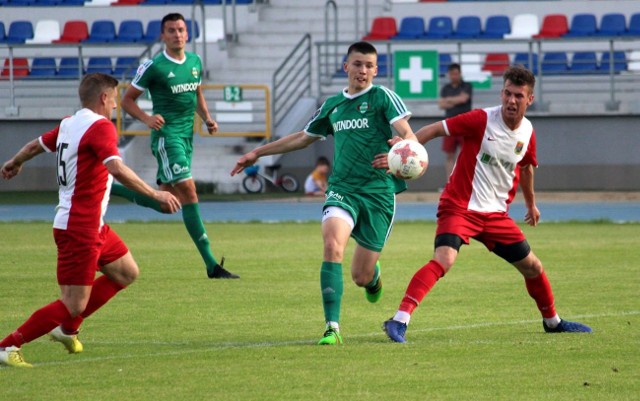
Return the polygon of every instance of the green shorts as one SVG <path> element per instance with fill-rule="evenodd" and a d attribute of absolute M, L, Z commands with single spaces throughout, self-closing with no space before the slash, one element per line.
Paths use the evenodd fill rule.
<path fill-rule="evenodd" d="M 343 209 L 349 213 L 353 219 L 354 225 L 351 235 L 359 245 L 369 250 L 377 252 L 381 252 L 391 231 L 395 214 L 395 193 L 387 193 L 356 194 L 343 192 L 339 192 L 330 186 L 327 191 L 327 196 L 323 208 L 323 210 L 330 206 L 334 206 Z"/>
<path fill-rule="evenodd" d="M 158 184 L 169 184 L 184 181 L 192 178 L 191 171 L 191 166 L 193 150 L 193 139 L 184 137 L 173 137 L 169 138 L 151 135 L 151 150 L 157 161 L 158 167 L 156 179 Z"/>

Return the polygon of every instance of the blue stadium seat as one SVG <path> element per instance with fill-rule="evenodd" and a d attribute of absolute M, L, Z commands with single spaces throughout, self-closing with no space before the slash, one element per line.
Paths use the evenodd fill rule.
<path fill-rule="evenodd" d="M 191 21 L 193 20 L 186 19 L 185 22 L 187 26 L 188 36 L 188 42 L 190 42 L 194 40 L 200 36 L 199 25 L 197 21 L 193 21 L 196 23 L 192 24 Z M 193 30 L 191 29 L 195 29 L 195 33 L 191 31 Z"/>
<path fill-rule="evenodd" d="M 406 17 L 401 20 L 400 28 L 397 34 L 389 39 L 396 40 L 402 40 L 421 39 L 425 33 L 425 23 L 423 18 L 418 16 L 413 16 L 409 17 Z"/>
<path fill-rule="evenodd" d="M 61 0 L 59 4 L 57 5 L 62 6 L 69 6 L 73 7 L 84 6 L 84 0 Z"/>
<path fill-rule="evenodd" d="M 141 41 L 145 43 L 152 43 L 160 39 L 161 29 L 161 20 L 150 20 L 147 25 L 145 33 Z"/>
<path fill-rule="evenodd" d="M 28 78 L 41 79 L 51 79 L 56 77 L 57 71 L 57 67 L 55 59 L 52 57 L 35 57 L 32 61 L 31 71 Z"/>
<path fill-rule="evenodd" d="M 455 31 L 450 37 L 453 38 L 477 38 L 482 34 L 481 19 L 477 16 L 462 16 L 458 19 Z"/>
<path fill-rule="evenodd" d="M 61 58 L 58 70 L 58 78 L 77 79 L 81 74 L 81 66 L 80 59 L 76 57 L 65 57 Z"/>
<path fill-rule="evenodd" d="M 627 64 L 626 53 L 623 51 L 614 51 L 613 56 L 613 65 L 614 73 L 619 73 L 627 70 Z M 600 65 L 600 71 L 603 73 L 609 73 L 610 69 L 611 55 L 609 51 L 602 52 L 602 55 Z"/>
<path fill-rule="evenodd" d="M 625 33 L 624 35 L 627 36 L 640 36 L 640 13 L 634 13 L 636 14 L 632 14 L 629 20 L 629 24 L 628 29 Z"/>
<path fill-rule="evenodd" d="M 30 6 L 34 4 L 36 0 L 10 0 L 6 2 L 5 6 L 12 6 L 21 7 Z"/>
<path fill-rule="evenodd" d="M 595 52 L 591 51 L 580 51 L 573 54 L 571 63 L 570 72 L 573 74 L 593 74 L 599 72 L 598 65 L 597 57 Z"/>
<path fill-rule="evenodd" d="M 427 39 L 446 39 L 450 37 L 453 33 L 453 21 L 451 17 L 447 16 L 434 16 L 429 20 L 429 24 L 426 32 L 423 37 Z"/>
<path fill-rule="evenodd" d="M 610 13 L 602 16 L 599 31 L 594 35 L 601 36 L 620 36 L 624 35 L 627 29 L 626 26 L 626 18 L 624 14 L 618 13 Z"/>
<path fill-rule="evenodd" d="M 439 75 L 442 76 L 446 75 L 448 70 L 449 65 L 452 63 L 452 58 L 450 54 L 446 53 L 439 53 Z"/>
<path fill-rule="evenodd" d="M 171 3 L 171 1 L 169 0 L 145 0 L 138 4 L 143 6 L 146 5 L 165 5 Z"/>
<path fill-rule="evenodd" d="M 116 34 L 116 30 L 114 21 L 108 20 L 97 20 L 92 23 L 90 32 L 88 38 L 81 41 L 84 43 L 106 43 L 115 40 Z"/>
<path fill-rule="evenodd" d="M 1 20 L 0 22 L 0 43 L 4 43 L 6 40 L 6 35 L 5 26 L 3 22 Z"/>
<path fill-rule="evenodd" d="M 111 75 L 113 72 L 113 68 L 112 61 L 110 57 L 90 57 L 88 61 L 87 66 L 86 73 L 94 73 L 99 72 Z"/>
<path fill-rule="evenodd" d="M 5 43 L 12 44 L 24 44 L 27 39 L 32 39 L 34 36 L 34 30 L 31 21 L 21 20 L 11 22 L 7 35 L 5 39 Z"/>
<path fill-rule="evenodd" d="M 144 35 L 144 28 L 142 22 L 138 20 L 124 20 L 120 23 L 117 36 L 114 42 L 123 43 L 131 43 L 141 41 Z"/>
<path fill-rule="evenodd" d="M 562 37 L 585 37 L 594 35 L 597 31 L 597 25 L 596 18 L 594 14 L 585 14 L 577 14 L 573 16 L 571 24 L 569 31 Z"/>
<path fill-rule="evenodd" d="M 388 71 L 392 71 L 391 66 L 391 55 L 383 54 L 378 54 L 378 60 L 377 58 L 378 68 L 378 77 L 386 77 L 387 75 Z"/>
<path fill-rule="evenodd" d="M 504 15 L 492 15 L 487 18 L 484 31 L 481 33 L 480 38 L 487 39 L 502 39 L 506 33 L 507 34 L 511 32 L 510 20 L 508 16 Z"/>
<path fill-rule="evenodd" d="M 568 62 L 568 58 L 566 52 L 558 51 L 554 51 L 552 52 L 546 52 L 543 57 L 542 64 L 542 71 L 543 75 L 551 75 L 564 74 L 569 71 Z"/>
<path fill-rule="evenodd" d="M 534 53 L 530 54 L 525 52 L 517 53 L 516 54 L 513 61 L 513 65 L 521 65 L 528 69 L 537 75 L 538 73 L 538 54 Z M 531 66 L 529 61 L 531 55 Z"/>
<path fill-rule="evenodd" d="M 34 4 L 36 6 L 58 6 L 63 1 L 61 0 L 36 0 Z"/>
<path fill-rule="evenodd" d="M 140 64 L 138 58 L 134 57 L 118 57 L 116 60 L 115 66 L 113 74 L 116 78 L 123 78 L 130 79 L 134 77 L 136 73 L 137 69 Z"/>

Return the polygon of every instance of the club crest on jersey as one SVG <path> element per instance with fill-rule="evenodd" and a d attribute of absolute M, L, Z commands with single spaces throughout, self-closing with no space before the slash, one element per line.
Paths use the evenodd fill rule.
<path fill-rule="evenodd" d="M 358 106 L 357 105 L 357 110 L 361 112 L 362 114 L 366 113 L 369 108 L 369 107 L 367 102 L 363 102 L 363 103 Z"/>
<path fill-rule="evenodd" d="M 198 79 L 198 75 L 199 75 L 197 68 L 193 67 L 191 72 L 193 77 L 196 79 Z"/>
<path fill-rule="evenodd" d="M 522 151 L 524 146 L 524 143 L 520 141 L 518 141 L 515 148 L 515 154 L 519 155 Z"/>

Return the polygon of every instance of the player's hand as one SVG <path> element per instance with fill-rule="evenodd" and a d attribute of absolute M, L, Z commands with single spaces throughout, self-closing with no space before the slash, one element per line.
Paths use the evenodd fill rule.
<path fill-rule="evenodd" d="M 157 191 L 156 196 L 157 194 L 157 200 L 160 202 L 163 213 L 173 214 L 181 209 L 181 204 L 179 200 L 175 196 L 169 192 L 165 191 Z"/>
<path fill-rule="evenodd" d="M 209 135 L 213 135 L 218 129 L 218 125 L 216 121 L 210 118 L 205 121 L 205 126 L 206 124 Z"/>
<path fill-rule="evenodd" d="M 538 224 L 540 217 L 540 212 L 537 207 L 534 205 L 530 207 L 529 207 L 524 219 L 527 224 L 534 227 Z"/>
<path fill-rule="evenodd" d="M 15 163 L 12 159 L 8 161 L 3 164 L 1 171 L 3 178 L 7 180 L 11 179 L 20 173 L 22 166 L 22 164 Z"/>
<path fill-rule="evenodd" d="M 386 153 L 376 154 L 372 163 L 372 167 L 378 169 L 387 169 L 387 173 L 388 171 L 388 154 Z"/>
<path fill-rule="evenodd" d="M 399 142 L 400 142 L 403 140 L 402 138 L 398 136 L 395 136 L 393 137 L 387 141 L 390 147 L 392 147 Z"/>
<path fill-rule="evenodd" d="M 257 161 L 258 157 L 254 152 L 249 152 L 240 158 L 231 172 L 230 175 L 233 176 L 243 171 L 245 167 L 248 167 L 252 165 Z"/>
<path fill-rule="evenodd" d="M 149 128 L 157 131 L 160 130 L 165 123 L 163 116 L 159 114 L 155 114 L 146 119 L 145 123 Z"/>

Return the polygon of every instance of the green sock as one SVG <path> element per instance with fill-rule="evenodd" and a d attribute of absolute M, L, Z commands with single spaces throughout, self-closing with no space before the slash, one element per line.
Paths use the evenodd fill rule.
<path fill-rule="evenodd" d="M 379 286 L 380 268 L 379 262 L 376 262 L 374 273 L 374 276 L 371 282 L 366 285 L 365 288 L 372 290 L 377 289 L 375 288 Z"/>
<path fill-rule="evenodd" d="M 210 243 L 203 223 L 200 214 L 198 202 L 193 204 L 183 205 L 182 210 L 183 220 L 188 232 L 199 251 L 206 265 L 207 270 L 212 269 L 218 264 L 218 262 L 213 255 L 210 247 Z"/>
<path fill-rule="evenodd" d="M 147 196 L 138 193 L 127 188 L 120 184 L 114 182 L 112 185 L 110 194 L 112 196 L 116 196 L 124 198 L 133 203 L 141 206 L 150 208 L 159 212 L 163 213 L 161 206 L 159 202 Z"/>
<path fill-rule="evenodd" d="M 342 263 L 327 262 L 323 261 L 321 268 L 320 276 L 323 304 L 325 317 L 325 321 L 339 322 L 340 315 L 341 301 L 343 290 Z"/>

